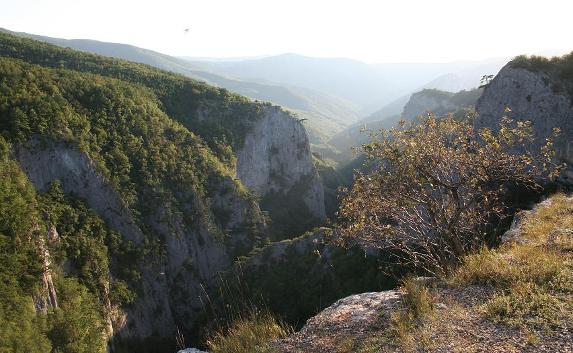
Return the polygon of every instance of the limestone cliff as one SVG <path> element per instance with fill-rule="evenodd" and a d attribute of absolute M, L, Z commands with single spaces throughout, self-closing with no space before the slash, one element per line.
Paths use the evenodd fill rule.
<path fill-rule="evenodd" d="M 535 136 L 535 147 L 541 146 L 552 133 L 553 128 L 560 128 L 562 132 L 555 145 L 556 152 L 561 160 L 573 164 L 573 102 L 571 96 L 565 91 L 558 90 L 556 86 L 562 86 L 564 82 L 558 78 L 543 71 L 535 71 L 520 67 L 516 67 L 511 63 L 504 67 L 485 89 L 476 106 L 478 117 L 475 123 L 477 128 L 487 127 L 494 128 L 498 125 L 500 117 L 507 116 L 519 120 L 527 120 L 532 122 Z"/>
<path fill-rule="evenodd" d="M 325 219 L 324 196 L 323 186 L 313 163 L 309 142 L 305 129 L 301 122 L 277 106 L 266 106 L 264 117 L 254 123 L 252 128 L 247 134 L 243 146 L 237 153 L 237 176 L 248 188 L 263 197 L 270 193 L 286 194 L 299 184 L 303 183 L 303 192 L 299 195 L 313 217 Z"/>
<path fill-rule="evenodd" d="M 58 308 L 57 292 L 56 291 L 52 276 L 51 259 L 51 255 L 49 251 L 49 243 L 57 243 L 59 240 L 59 236 L 55 227 L 51 226 L 46 234 L 39 234 L 37 242 L 43 266 L 43 269 L 41 277 L 41 284 L 38 291 L 34 296 L 33 299 L 36 312 L 47 314 L 50 308 Z"/>

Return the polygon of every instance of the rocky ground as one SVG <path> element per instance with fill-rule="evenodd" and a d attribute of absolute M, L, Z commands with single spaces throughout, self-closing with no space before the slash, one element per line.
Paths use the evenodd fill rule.
<path fill-rule="evenodd" d="M 392 311 L 399 307 L 401 295 L 398 291 L 359 294 L 342 299 L 308 321 L 302 330 L 288 337 L 275 342 L 272 347 L 278 353 L 362 353 L 411 351 L 418 352 L 573 352 L 573 331 L 571 327 L 561 332 L 552 333 L 536 332 L 496 324 L 484 318 L 479 309 L 480 305 L 491 296 L 491 289 L 475 286 L 471 286 L 461 289 L 451 289 L 441 288 L 434 291 L 436 306 L 435 313 L 426 319 L 412 333 L 412 339 L 401 342 L 392 339 Z"/>

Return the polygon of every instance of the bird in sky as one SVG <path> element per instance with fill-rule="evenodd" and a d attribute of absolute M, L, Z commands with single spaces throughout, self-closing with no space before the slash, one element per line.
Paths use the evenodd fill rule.
<path fill-rule="evenodd" d="M 191 28 L 185 28 L 184 31 L 185 34 L 189 33 L 190 29 Z"/>

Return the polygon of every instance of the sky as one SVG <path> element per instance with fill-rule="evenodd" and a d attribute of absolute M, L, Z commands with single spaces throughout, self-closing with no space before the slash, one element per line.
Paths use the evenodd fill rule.
<path fill-rule="evenodd" d="M 573 0 L 401 0 L 397 1 L 377 0 L 185 0 L 138 1 L 126 0 L 0 0 L 0 28 L 69 39 L 78 38 L 130 44 L 176 56 L 213 57 L 241 57 L 292 53 L 320 57 L 346 57 L 370 63 L 395 62 L 446 62 L 460 60 L 479 60 L 487 58 L 539 53 L 559 54 L 573 51 Z"/>

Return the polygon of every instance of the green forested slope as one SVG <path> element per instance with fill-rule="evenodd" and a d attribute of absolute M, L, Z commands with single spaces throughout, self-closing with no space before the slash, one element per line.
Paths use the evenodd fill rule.
<path fill-rule="evenodd" d="M 149 88 L 159 101 L 161 109 L 169 116 L 179 121 L 185 126 L 198 134 L 220 153 L 224 154 L 224 145 L 239 146 L 243 136 L 252 121 L 260 117 L 262 113 L 261 105 L 253 103 L 246 98 L 212 86 L 175 74 L 159 70 L 147 65 L 80 52 L 24 38 L 17 37 L 0 32 L 0 56 L 18 59 L 41 66 L 96 74 L 119 79 L 126 82 Z M 198 108 L 205 108 L 210 119 L 202 119 L 197 112 Z"/>
<path fill-rule="evenodd" d="M 66 204 L 56 185 L 48 195 L 38 195 L 16 162 L 8 158 L 8 143 L 0 136 L 0 328 L 0 352 L 7 352 L 65 352 L 104 352 L 106 342 L 103 333 L 106 306 L 101 284 L 102 276 L 106 276 L 110 268 L 108 253 L 121 254 L 118 258 L 125 258 L 128 252 L 123 241 L 79 201 L 68 198 L 70 205 Z M 46 315 L 36 315 L 32 298 L 41 293 L 41 277 L 43 272 L 42 253 L 42 238 L 47 231 L 46 221 L 43 215 L 50 213 L 52 220 L 61 227 L 60 240 L 52 253 L 54 259 L 67 258 L 79 272 L 74 276 L 56 276 L 56 284 L 60 309 L 51 311 Z M 117 271 L 118 279 L 112 284 L 115 295 L 112 300 L 116 304 L 126 303 L 133 299 L 135 294 L 121 278 L 137 279 L 137 270 L 129 273 L 133 266 L 127 266 L 123 271 Z"/>
<path fill-rule="evenodd" d="M 181 216 L 189 235 L 204 229 L 225 243 L 237 232 L 242 234 L 241 251 L 248 251 L 262 224 L 255 199 L 234 176 L 234 148 L 239 146 L 250 122 L 260 117 L 262 107 L 236 95 L 178 76 L 140 65 L 72 51 L 0 33 L 0 327 L 0 352 L 48 352 L 103 352 L 106 346 L 105 327 L 111 311 L 137 301 L 141 293 L 140 271 L 142 262 L 164 261 L 166 240 L 154 231 L 149 219 L 163 205 L 172 205 L 166 212 Z M 65 194 L 56 180 L 46 192 L 36 191 L 12 156 L 16 146 L 24 146 L 33 139 L 42 145 L 63 144 L 87 154 L 98 172 L 115 191 L 146 237 L 141 245 L 135 246 L 111 229 L 86 203 L 73 195 Z M 59 241 L 47 244 L 60 308 L 51 308 L 47 315 L 36 315 L 32 298 L 41 292 L 43 240 L 52 225 L 60 232 Z M 227 228 L 231 207 L 241 207 L 247 215 L 238 230 Z M 232 195 L 242 204 L 216 205 L 212 200 L 219 195 Z M 209 119 L 200 119 L 198 108 L 209 113 Z"/>
<path fill-rule="evenodd" d="M 71 143 L 87 154 L 120 193 L 124 202 L 139 214 L 145 214 L 150 190 L 175 193 L 183 184 L 192 189 L 201 197 L 208 196 L 210 182 L 215 185 L 218 179 L 232 176 L 231 170 L 222 163 L 198 137 L 179 124 L 171 120 L 160 108 L 160 102 L 149 90 L 117 80 L 91 74 L 73 72 L 63 69 L 48 69 L 13 59 L 0 58 L 0 128 L 4 136 L 11 140 L 22 142 L 38 135 L 45 139 Z"/>

